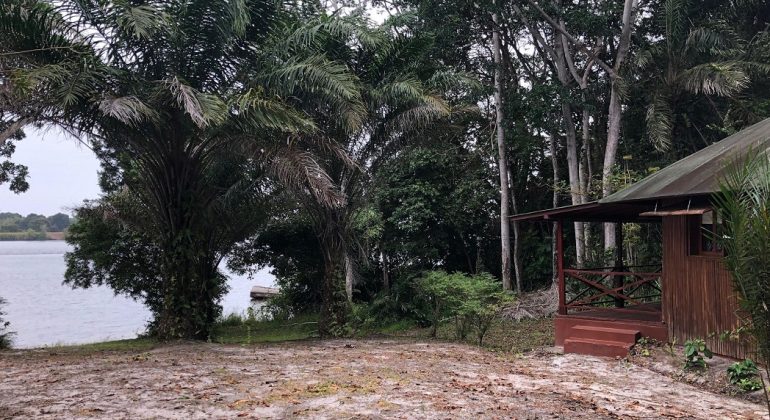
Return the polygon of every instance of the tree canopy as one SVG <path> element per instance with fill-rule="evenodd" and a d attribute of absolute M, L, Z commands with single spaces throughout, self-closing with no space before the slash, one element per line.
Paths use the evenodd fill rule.
<path fill-rule="evenodd" d="M 321 311 L 321 334 L 341 332 L 356 302 L 388 302 L 388 310 L 408 312 L 420 302 L 408 302 L 425 270 L 460 272 L 489 281 L 488 273 L 523 292 L 552 286 L 552 233 L 547 226 L 511 224 L 510 232 L 504 215 L 596 200 L 651 172 L 770 115 L 770 5 L 762 1 L 626 0 L 622 1 L 454 1 L 424 0 L 317 2 L 250 0 L 7 0 L 0 7 L 0 182 L 17 193 L 26 190 L 28 169 L 11 161 L 16 142 L 23 140 L 25 126 L 58 126 L 89 144 L 102 164 L 100 183 L 105 196 L 80 207 L 70 230 L 67 283 L 82 288 L 102 283 L 145 302 L 156 315 L 150 330 L 159 337 L 207 338 L 227 282 L 217 267 L 225 258 L 236 271 L 249 272 L 269 265 L 277 276 L 288 312 Z M 602 265 L 617 246 L 614 227 L 577 222 L 569 227 L 569 263 Z M 656 233 L 633 226 L 626 236 L 625 249 L 637 261 L 655 260 L 659 249 L 635 238 Z M 25 223 L 61 227 L 62 220 L 37 219 Z"/>

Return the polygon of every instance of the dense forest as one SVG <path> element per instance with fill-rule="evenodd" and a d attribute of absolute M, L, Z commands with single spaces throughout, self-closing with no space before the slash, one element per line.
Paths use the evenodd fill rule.
<path fill-rule="evenodd" d="M 551 226 L 508 222 L 511 214 L 596 200 L 770 115 L 770 3 L 758 0 L 491 1 L 439 0 L 348 1 L 186 0 L 5 0 L 0 9 L 0 180 L 16 193 L 26 190 L 28 169 L 13 162 L 14 147 L 29 126 L 57 126 L 90 145 L 102 165 L 100 181 L 104 196 L 77 209 L 68 239 L 75 248 L 67 257 L 66 282 L 76 288 L 104 284 L 146 303 L 156 316 L 150 328 L 157 337 L 207 338 L 227 282 L 217 265 L 226 258 L 231 268 L 242 273 L 272 266 L 282 293 L 272 304 L 285 314 L 320 312 L 321 335 L 344 334 L 346 325 L 364 312 L 368 318 L 424 318 L 432 288 L 454 272 L 520 295 L 552 286 L 553 248 Z M 613 227 L 579 223 L 569 227 L 568 261 L 579 266 L 599 265 L 617 245 Z M 628 224 L 624 249 L 636 261 L 656 259 L 655 230 Z"/>

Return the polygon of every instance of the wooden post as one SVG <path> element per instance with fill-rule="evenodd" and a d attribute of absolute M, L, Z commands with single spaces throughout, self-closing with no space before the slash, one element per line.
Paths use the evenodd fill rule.
<path fill-rule="evenodd" d="M 566 290 L 564 270 L 564 258 L 563 235 L 563 230 L 562 221 L 558 220 L 556 223 L 556 236 L 557 258 L 558 282 L 559 303 L 558 312 L 561 315 L 567 315 L 566 300 Z"/>
<path fill-rule="evenodd" d="M 615 223 L 615 233 L 616 239 L 614 271 L 619 272 L 624 271 L 623 256 L 624 251 L 623 248 L 623 235 L 622 222 Z M 623 287 L 624 283 L 624 275 L 615 275 L 613 281 L 613 288 Z M 621 298 L 615 297 L 615 307 L 622 308 L 625 306 L 625 301 Z M 623 289 L 619 292 L 623 295 Z"/>

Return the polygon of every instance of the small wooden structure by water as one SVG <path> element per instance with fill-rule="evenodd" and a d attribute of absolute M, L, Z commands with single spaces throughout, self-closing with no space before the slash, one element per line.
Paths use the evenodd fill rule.
<path fill-rule="evenodd" d="M 275 288 L 260 286 L 253 286 L 250 292 L 250 296 L 252 300 L 265 300 L 271 297 L 275 296 L 279 294 L 279 289 Z"/>
<path fill-rule="evenodd" d="M 730 275 L 723 263 L 723 252 L 712 239 L 720 230 L 720 223 L 711 205 L 711 196 L 719 191 L 719 182 L 728 164 L 751 153 L 770 154 L 770 118 L 695 153 L 618 192 L 596 202 L 540 211 L 514 216 L 512 220 L 548 221 L 556 224 L 559 289 L 559 307 L 555 322 L 555 337 L 557 345 L 563 345 L 565 352 L 612 356 L 624 356 L 640 337 L 645 336 L 663 341 L 672 340 L 683 344 L 687 339 L 702 338 L 715 353 L 735 358 L 745 358 L 752 350 L 740 342 L 720 339 L 720 334 L 740 327 L 737 302 Z M 631 267 L 623 263 L 622 229 L 616 229 L 619 245 L 614 266 L 593 268 L 568 268 L 565 264 L 562 226 L 574 222 L 643 223 L 656 223 L 662 226 L 662 260 L 659 266 Z"/>

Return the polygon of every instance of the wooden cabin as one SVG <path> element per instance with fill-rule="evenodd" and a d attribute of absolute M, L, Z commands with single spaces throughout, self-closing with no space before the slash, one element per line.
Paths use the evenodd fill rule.
<path fill-rule="evenodd" d="M 726 166 L 749 153 L 765 153 L 770 151 L 770 119 L 767 119 L 689 156 L 616 193 L 596 202 L 529 213 L 511 217 L 519 221 L 548 221 L 556 224 L 557 260 L 559 287 L 559 308 L 555 318 L 556 344 L 564 346 L 565 352 L 610 356 L 624 356 L 640 337 L 650 337 L 665 342 L 674 341 L 681 344 L 690 339 L 703 338 L 715 353 L 734 358 L 748 357 L 749 349 L 737 341 L 720 339 L 720 335 L 739 326 L 736 298 L 731 278 L 723 263 L 723 254 L 708 232 L 719 232 L 719 223 L 711 206 L 711 197 L 719 190 L 718 185 Z M 612 222 L 619 226 L 623 223 L 659 223 L 662 230 L 662 260 L 660 266 L 632 267 L 624 265 L 622 248 L 617 250 L 614 267 L 575 268 L 565 267 L 563 227 L 572 222 Z"/>

